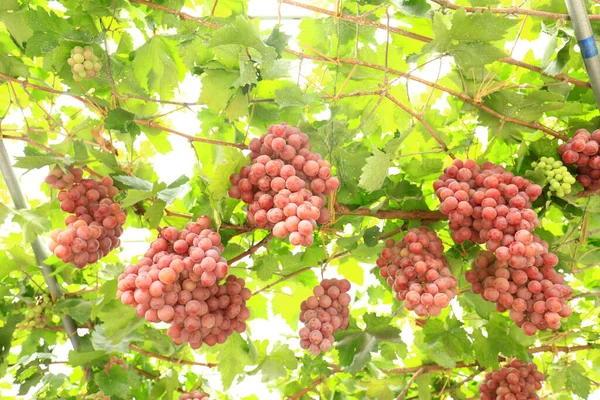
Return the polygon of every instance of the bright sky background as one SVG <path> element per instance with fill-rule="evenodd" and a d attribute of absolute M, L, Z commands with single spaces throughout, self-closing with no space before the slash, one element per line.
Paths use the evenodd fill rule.
<path fill-rule="evenodd" d="M 191 176 L 196 157 L 187 140 L 172 134 L 169 138 L 173 148 L 173 152 L 163 155 L 158 153 L 151 161 L 160 179 L 168 183 L 174 180 L 182 174 Z M 281 342 L 288 343 L 292 349 L 299 349 L 299 341 L 297 331 L 293 330 L 278 316 L 274 316 L 269 309 L 269 320 L 250 319 L 247 324 L 254 340 L 267 340 L 271 343 Z M 145 229 L 127 228 L 122 237 L 122 246 L 119 252 L 119 258 L 124 262 L 145 252 L 149 243 L 153 239 L 151 231 Z M 239 386 L 234 384 L 227 394 L 230 399 L 238 399 L 253 394 L 262 400 L 281 399 L 279 392 L 271 393 L 262 382 L 260 375 L 247 376 Z M 16 169 L 24 192 L 29 200 L 49 201 L 47 196 L 38 189 L 48 172 L 48 168 L 27 172 L 21 169 Z M 269 29 L 277 24 L 278 0 L 250 0 L 248 15 L 268 18 L 261 23 L 261 29 Z M 295 37 L 298 32 L 299 19 L 292 19 L 314 15 L 310 11 L 283 4 L 281 10 L 283 31 Z M 196 114 L 189 111 L 182 111 L 166 125 L 193 135 L 197 130 L 199 124 Z M 200 79 L 196 76 L 188 75 L 180 87 L 184 89 L 174 100 L 196 102 L 200 91 Z M 208 380 L 208 385 L 205 389 L 213 388 L 222 391 L 220 376 L 216 370 L 194 366 L 191 370 Z M 542 37 L 537 43 L 521 42 L 514 48 L 513 56 L 519 60 L 531 48 L 536 54 L 543 51 L 546 38 Z M 438 73 L 438 69 L 442 67 L 442 76 L 450 71 L 450 65 L 445 61 L 440 67 L 440 63 L 431 63 L 415 74 L 434 80 Z M 4 141 L 14 164 L 14 156 L 23 155 L 24 143 Z M 68 341 L 65 345 L 58 346 L 53 350 L 57 360 L 66 360 L 71 345 Z M 413 341 L 413 333 L 410 324 L 407 320 L 402 327 L 402 338 L 409 346 Z M 71 368 L 62 364 L 53 364 L 50 368 L 50 372 L 70 374 Z M 365 288 L 377 281 L 368 271 L 373 266 L 365 266 Z M 485 147 L 487 143 L 487 128 L 478 128 L 477 136 Z M 411 82 L 409 89 L 412 93 L 417 94 L 427 89 L 423 85 Z M 15 123 L 22 124 L 22 117 L 16 114 L 4 120 L 6 124 Z M 0 395 L 15 396 L 18 388 L 14 386 L 9 390 L 0 388 Z M 17 224 L 8 224 L 0 231 L 0 235 L 19 229 Z M 143 37 L 134 30 L 130 30 L 138 47 L 143 43 Z M 462 311 L 457 302 L 452 300 L 452 309 L 460 318 Z M 335 267 L 331 267 L 326 270 L 326 278 L 336 276 L 337 272 Z M 311 68 L 312 64 L 305 59 L 302 66 L 304 76 Z M 291 73 L 294 77 L 298 72 L 298 61 L 292 61 L 291 66 Z M 63 96 L 61 105 L 70 105 L 79 106 L 79 104 Z M 376 308 L 377 312 L 391 313 L 391 305 Z M 376 38 L 382 42 L 386 39 L 385 32 L 378 30 Z M 366 306 L 366 297 L 358 304 L 353 304 L 356 308 Z M 0 380 L 0 386 L 12 382 L 6 377 Z M 505 47 L 508 52 L 513 48 L 513 42 L 507 42 Z M 203 361 L 202 350 L 196 352 L 198 361 Z M 197 10 L 183 9 L 188 13 L 198 15 Z M 438 101 L 434 107 L 444 108 L 444 103 Z M 278 290 L 285 290 L 285 284 L 278 285 Z M 600 399 L 598 392 L 589 399 Z M 81 335 L 87 333 L 87 329 L 79 329 Z M 397 21 L 392 21 L 391 26 L 398 26 Z M 400 79 L 399 84 L 406 84 Z M 355 285 L 351 294 L 356 291 Z"/>

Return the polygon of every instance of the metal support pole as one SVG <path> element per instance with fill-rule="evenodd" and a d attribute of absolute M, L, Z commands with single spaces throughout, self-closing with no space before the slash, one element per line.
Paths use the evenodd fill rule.
<path fill-rule="evenodd" d="M 9 159 L 7 151 L 2 140 L 0 138 L 0 171 L 8 189 L 16 209 L 27 209 L 27 203 Z M 47 257 L 46 251 L 40 239 L 36 238 L 31 244 L 38 264 L 48 287 L 53 297 L 57 299 L 62 297 L 62 292 L 57 280 L 52 274 L 53 272 L 52 268 L 43 262 Z M 79 337 L 77 334 L 77 328 L 71 317 L 68 315 L 61 320 L 74 349 L 78 351 L 80 344 Z"/>
<path fill-rule="evenodd" d="M 584 0 L 565 0 L 572 23 L 586 68 L 598 108 L 600 108 L 600 58 L 592 29 L 585 5 Z"/>

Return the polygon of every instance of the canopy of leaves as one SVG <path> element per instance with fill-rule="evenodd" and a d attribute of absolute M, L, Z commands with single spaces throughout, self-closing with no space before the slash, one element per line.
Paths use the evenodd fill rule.
<path fill-rule="evenodd" d="M 47 243 L 50 231 L 65 224 L 56 196 L 41 180 L 26 190 L 30 209 L 16 210 L 4 181 L 0 179 L 0 372 L 0 398 L 82 399 L 101 391 L 113 399 L 177 399 L 181 392 L 201 388 L 214 398 L 369 399 L 459 399 L 476 398 L 484 373 L 511 356 L 536 363 L 548 378 L 540 394 L 549 399 L 587 398 L 600 384 L 599 318 L 600 276 L 600 196 L 578 187 L 562 200 L 546 192 L 534 205 L 542 223 L 537 232 L 560 257 L 559 270 L 574 289 L 573 314 L 558 331 L 544 331 L 529 339 L 491 304 L 470 292 L 464 276 L 479 247 L 454 244 L 431 185 L 454 156 L 505 165 L 509 171 L 525 176 L 540 156 L 557 157 L 557 147 L 578 128 L 599 129 L 599 115 L 563 1 L 526 2 L 536 9 L 514 8 L 510 0 L 365 0 L 282 0 L 281 21 L 256 18 L 256 14 L 277 16 L 279 0 L 1 0 L 0 5 L 0 138 L 18 152 L 14 164 L 24 181 L 44 174 L 53 164 L 86 166 L 96 174 L 113 176 L 128 214 L 126 228 L 142 228 L 100 262 L 80 271 L 52 256 L 46 260 L 66 297 L 46 303 L 47 324 L 32 328 L 21 324 L 29 309 L 49 289 L 29 244 L 37 238 Z M 116 299 L 117 278 L 131 259 L 134 242 L 145 247 L 161 226 L 183 227 L 190 218 L 209 214 L 222 236 L 232 273 L 245 279 L 255 294 L 248 303 L 252 314 L 247 332 L 230 337 L 226 344 L 194 350 L 172 344 L 163 327 L 146 323 Z M 248 162 L 244 145 L 281 120 L 301 127 L 309 136 L 313 149 L 329 160 L 342 183 L 336 198 L 334 222 L 320 229 L 310 249 L 291 249 L 287 240 L 265 239 L 266 231 L 248 229 L 243 204 L 226 196 L 230 175 Z M 383 247 L 379 236 L 392 232 L 399 240 L 401 231 L 423 223 L 436 230 L 446 246 L 446 256 L 459 280 L 460 294 L 449 309 L 425 323 L 406 310 L 379 276 L 374 262 Z M 350 329 L 338 335 L 335 349 L 314 359 L 300 349 L 297 335 L 299 306 L 323 276 L 343 276 L 353 283 Z M 74 46 L 91 46 L 103 65 L 98 78 L 75 82 L 67 61 Z M 72 350 L 60 319 L 69 314 L 79 328 L 80 346 Z M 123 357 L 130 368 L 103 370 L 111 356 Z M 182 145 L 198 159 L 186 166 L 177 158 Z M 178 160 L 160 172 L 156 161 L 166 156 Z M 599 5 L 591 2 L 589 14 L 597 14 Z M 600 21 L 591 24 L 600 33 Z M 283 332 L 273 339 L 271 330 Z"/>

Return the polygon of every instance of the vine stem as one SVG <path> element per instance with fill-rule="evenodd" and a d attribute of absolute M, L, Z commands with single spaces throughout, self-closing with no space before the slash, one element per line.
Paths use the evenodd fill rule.
<path fill-rule="evenodd" d="M 219 365 L 216 363 L 204 363 L 192 361 L 178 359 L 178 358 L 166 356 L 148 351 L 141 348 L 135 345 L 131 344 L 128 347 L 132 350 L 143 355 L 150 357 L 167 361 L 178 364 L 190 365 L 201 366 L 212 368 Z"/>
<path fill-rule="evenodd" d="M 268 242 L 272 236 L 273 235 L 269 234 L 268 235 L 248 249 L 242 253 L 228 260 L 228 264 L 232 264 L 237 261 L 238 261 L 249 255 L 253 254 L 260 248 Z"/>
<path fill-rule="evenodd" d="M 441 147 L 452 159 L 456 159 L 456 156 L 450 151 L 445 143 L 439 136 L 435 131 L 427 122 L 423 116 L 417 113 L 402 103 L 394 97 L 387 91 L 384 96 L 391 101 L 396 105 L 412 116 L 416 119 L 420 121 L 421 123 L 427 130 L 435 140 L 439 143 Z"/>
<path fill-rule="evenodd" d="M 393 27 L 387 27 L 387 25 L 361 17 L 345 14 L 335 15 L 333 11 L 291 0 L 281 0 L 285 3 L 293 6 L 310 10 L 320 14 L 334 16 L 339 19 L 351 21 L 361 25 L 366 25 L 374 27 L 417 40 L 428 43 L 434 39 L 420 35 L 401 29 Z M 591 88 L 590 83 L 562 74 L 551 75 L 544 72 L 541 68 L 510 57 L 506 57 L 499 60 L 501 62 L 529 70 L 547 76 L 579 86 L 587 88 Z M 532 11 L 536 13 L 536 15 L 541 16 L 541 14 L 556 16 L 556 19 L 561 19 L 557 16 L 565 16 L 568 20 L 568 15 L 564 14 L 559 14 L 547 13 L 539 11 L 522 9 L 516 7 L 517 10 Z M 468 11 L 475 10 L 471 12 L 482 10 L 489 10 L 487 8 L 464 7 Z M 498 13 L 515 14 L 520 14 L 517 12 L 510 12 L 498 11 Z M 499 10 L 511 10 L 508 8 L 503 9 L 490 9 L 490 11 Z M 600 19 L 600 15 L 593 15 L 594 19 Z M 452 4 L 456 10 L 459 6 Z"/>
<path fill-rule="evenodd" d="M 421 367 L 420 369 L 416 371 L 407 383 L 397 398 L 397 400 L 401 400 L 404 399 L 410 387 L 414 382 L 418 376 L 422 374 L 424 371 L 424 367 Z"/>
<path fill-rule="evenodd" d="M 235 147 L 241 149 L 247 149 L 247 145 L 240 143 L 234 143 L 217 140 L 198 137 L 183 133 L 168 127 L 163 126 L 152 121 L 144 120 L 134 120 L 135 123 L 157 129 L 177 135 L 185 138 L 192 142 L 197 142 L 206 143 L 225 146 Z"/>
<path fill-rule="evenodd" d="M 288 397 L 288 400 L 295 400 L 300 398 L 306 394 L 313 390 L 323 381 L 323 377 L 319 377 L 319 378 L 314 379 L 312 385 L 300 391 L 293 395 Z M 335 374 L 341 371 L 337 368 L 333 368 L 327 377 L 333 376 Z"/>
<path fill-rule="evenodd" d="M 12 168 L 7 151 L 2 140 L 0 140 L 0 170 L 16 209 L 27 209 L 27 203 L 13 168 Z M 61 298 L 63 294 L 60 286 L 55 276 L 52 267 L 43 262 L 48 257 L 43 244 L 38 236 L 31 244 L 36 260 L 48 287 L 52 295 L 55 299 Z M 74 349 L 78 350 L 80 346 L 80 339 L 77 333 L 77 328 L 72 318 L 67 314 L 62 320 L 63 325 L 69 339 Z"/>

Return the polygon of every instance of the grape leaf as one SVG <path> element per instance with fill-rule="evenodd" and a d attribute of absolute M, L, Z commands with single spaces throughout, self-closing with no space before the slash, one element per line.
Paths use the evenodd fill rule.
<path fill-rule="evenodd" d="M 228 338 L 226 346 L 221 346 L 219 353 L 219 361 L 218 368 L 221 374 L 223 385 L 227 390 L 230 387 L 235 377 L 244 371 L 245 366 L 252 364 L 254 361 L 250 354 L 250 348 L 248 344 L 238 333 L 235 332 Z"/>
<path fill-rule="evenodd" d="M 566 388 L 570 391 L 585 399 L 589 397 L 590 391 L 590 381 L 588 377 L 587 378 L 587 373 L 583 366 L 576 362 L 572 362 L 566 368 Z"/>
<path fill-rule="evenodd" d="M 359 183 L 359 186 L 369 192 L 372 192 L 381 188 L 388 174 L 388 170 L 391 165 L 391 159 L 387 154 L 374 147 L 373 150 L 373 156 L 367 158 L 366 163 L 363 167 Z"/>
<path fill-rule="evenodd" d="M 114 175 L 112 178 L 117 181 L 123 183 L 126 187 L 142 191 L 153 191 L 153 184 L 148 181 L 135 176 L 119 175 Z"/>

